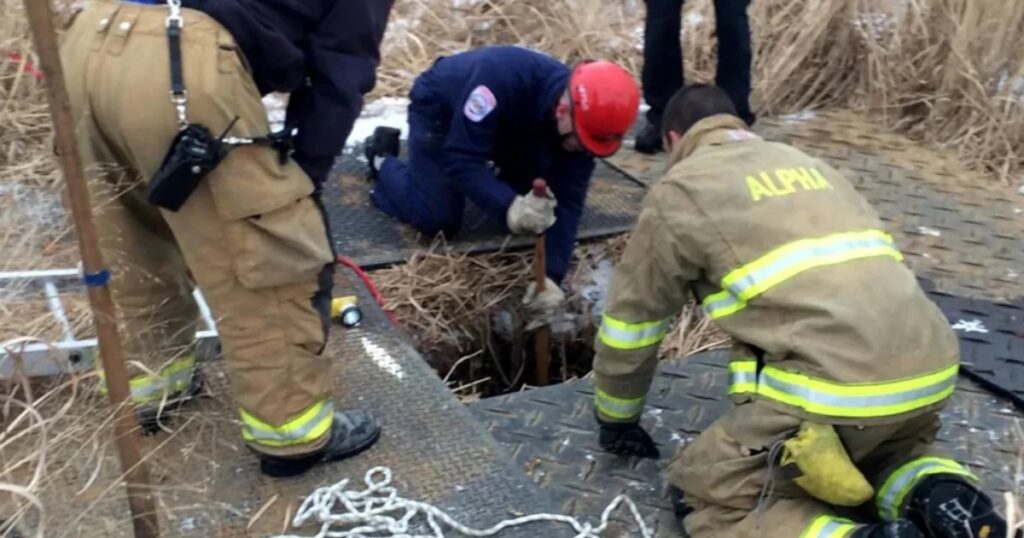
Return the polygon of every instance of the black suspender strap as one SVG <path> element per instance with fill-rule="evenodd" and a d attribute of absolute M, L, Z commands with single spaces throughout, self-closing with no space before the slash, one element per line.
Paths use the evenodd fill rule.
<path fill-rule="evenodd" d="M 168 0 L 168 5 L 170 12 L 166 20 L 166 33 L 168 42 L 169 54 L 170 79 L 171 85 L 170 91 L 171 101 L 175 106 L 179 128 L 184 129 L 188 124 L 186 106 L 188 95 L 184 80 L 182 68 L 181 41 L 181 35 L 183 23 L 180 0 Z"/>

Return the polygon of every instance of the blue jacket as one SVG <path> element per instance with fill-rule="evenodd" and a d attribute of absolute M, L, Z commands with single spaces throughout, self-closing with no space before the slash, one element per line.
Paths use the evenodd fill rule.
<path fill-rule="evenodd" d="M 528 193 L 535 178 L 544 178 L 557 199 L 556 224 L 546 232 L 547 275 L 558 283 L 562 280 L 571 260 L 578 226 L 595 162 L 588 154 L 567 152 L 562 149 L 554 112 L 558 100 L 567 86 L 570 69 L 551 57 L 519 47 L 498 46 L 479 49 L 441 58 L 417 80 L 411 95 L 411 107 L 436 120 L 438 129 L 445 135 L 443 166 L 454 187 L 491 215 L 503 218 L 516 195 Z"/>
<path fill-rule="evenodd" d="M 294 157 L 316 183 L 322 182 L 342 149 L 362 106 L 363 95 L 369 92 L 375 84 L 375 70 L 379 61 L 379 46 L 385 30 L 393 0 L 184 0 L 183 6 L 202 10 L 222 24 L 236 40 L 251 68 L 254 80 L 261 93 L 284 92 L 291 94 L 286 119 L 288 128 L 298 128 Z"/>

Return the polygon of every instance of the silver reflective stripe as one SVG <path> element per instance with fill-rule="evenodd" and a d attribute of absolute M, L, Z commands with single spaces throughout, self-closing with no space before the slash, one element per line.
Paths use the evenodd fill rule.
<path fill-rule="evenodd" d="M 314 429 L 333 414 L 333 404 L 330 402 L 323 404 L 318 412 L 301 426 L 293 429 L 290 429 L 285 433 L 252 425 L 247 421 L 243 419 L 243 429 L 245 433 L 252 436 L 251 440 L 256 441 L 275 441 L 285 443 L 302 440 Z"/>
<path fill-rule="evenodd" d="M 776 274 L 783 272 L 808 260 L 815 258 L 823 258 L 848 251 L 881 247 L 894 247 L 893 243 L 885 239 L 876 237 L 874 238 L 851 239 L 833 244 L 817 245 L 812 245 L 791 253 L 777 260 L 772 263 L 745 276 L 730 285 L 728 290 L 735 296 L 742 297 L 744 292 L 771 278 Z"/>
<path fill-rule="evenodd" d="M 626 399 L 614 398 L 607 395 L 598 389 L 595 393 L 595 402 L 599 410 L 610 417 L 626 419 L 634 417 L 642 413 L 644 406 L 644 398 Z"/>
<path fill-rule="evenodd" d="M 602 322 L 601 330 L 608 336 L 616 340 L 626 342 L 638 342 L 650 339 L 662 337 L 669 330 L 672 320 L 666 319 L 654 325 L 640 329 L 628 329 L 617 327 L 606 321 Z"/>
<path fill-rule="evenodd" d="M 758 381 L 756 371 L 742 371 L 732 370 L 730 373 L 730 380 L 732 385 L 749 384 L 756 385 Z"/>
<path fill-rule="evenodd" d="M 705 307 L 708 312 L 713 312 L 725 309 L 741 303 L 737 296 L 730 294 L 716 300 L 706 303 Z"/>
<path fill-rule="evenodd" d="M 949 377 L 931 385 L 917 389 L 905 390 L 889 394 L 867 395 L 839 395 L 818 391 L 806 386 L 785 381 L 772 376 L 770 370 L 765 370 L 758 380 L 759 385 L 767 386 L 785 394 L 796 397 L 813 405 L 820 405 L 844 408 L 864 408 L 881 407 L 912 402 L 936 395 L 954 386 L 957 379 L 955 375 Z"/>
<path fill-rule="evenodd" d="M 816 538 L 838 538 L 847 536 L 849 531 L 852 531 L 851 524 L 846 522 L 831 521 L 826 523 L 818 533 Z"/>

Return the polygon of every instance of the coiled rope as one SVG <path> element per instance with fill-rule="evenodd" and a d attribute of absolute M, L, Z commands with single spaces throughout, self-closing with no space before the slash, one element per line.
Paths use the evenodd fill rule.
<path fill-rule="evenodd" d="M 309 523 L 318 522 L 322 526 L 314 538 L 445 538 L 447 529 L 455 533 L 448 536 L 490 537 L 514 527 L 543 522 L 553 522 L 570 526 L 576 533 L 574 538 L 601 538 L 601 534 L 607 530 L 611 514 L 623 504 L 627 508 L 636 524 L 642 538 L 654 538 L 635 505 L 626 495 L 619 495 L 604 509 L 599 525 L 595 527 L 569 516 L 557 514 L 535 514 L 505 520 L 485 529 L 471 528 L 457 521 L 442 510 L 430 504 L 403 498 L 391 484 L 393 472 L 387 467 L 380 466 L 369 470 L 364 477 L 366 490 L 349 490 L 349 479 L 344 479 L 331 486 L 318 488 L 303 501 L 292 522 L 293 528 L 299 528 Z M 422 530 L 425 526 L 431 530 L 431 534 L 411 534 Z M 281 535 L 276 538 L 304 538 L 298 535 Z"/>

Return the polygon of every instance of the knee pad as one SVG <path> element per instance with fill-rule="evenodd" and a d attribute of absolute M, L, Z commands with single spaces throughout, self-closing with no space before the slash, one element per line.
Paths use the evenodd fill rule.
<path fill-rule="evenodd" d="M 907 506 L 907 517 L 925 531 L 928 538 L 1001 538 L 1007 536 L 1007 524 L 1004 518 L 997 513 L 991 499 L 962 477 L 954 475 L 938 474 L 925 479 L 912 491 L 910 501 Z M 1022 537 L 1019 530 L 1016 537 Z"/>

